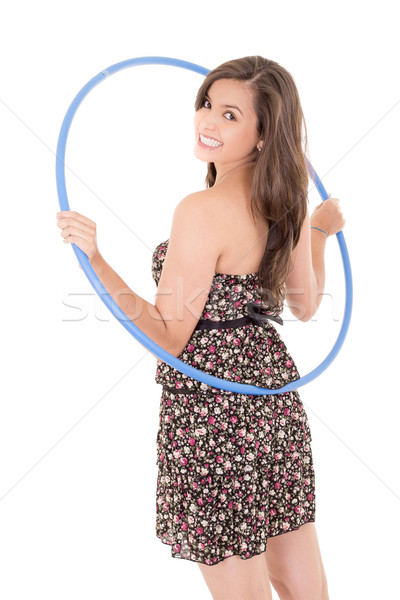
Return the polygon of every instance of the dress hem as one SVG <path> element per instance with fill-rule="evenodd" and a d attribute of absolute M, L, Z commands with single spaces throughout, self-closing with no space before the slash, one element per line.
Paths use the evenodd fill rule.
<path fill-rule="evenodd" d="M 317 519 L 313 518 L 303 523 L 298 527 L 273 535 L 267 536 L 266 541 L 266 549 L 260 552 L 256 552 L 249 556 L 244 556 L 240 554 L 233 554 L 229 556 L 223 557 L 219 559 L 215 562 L 211 564 L 207 563 L 202 560 L 195 560 L 190 558 L 186 558 L 182 556 L 175 555 L 171 553 L 171 557 L 177 559 L 203 564 L 207 566 L 214 566 L 223 561 L 234 556 L 237 556 L 243 560 L 247 560 L 254 557 L 262 554 L 267 551 L 267 547 L 268 539 L 276 537 L 292 532 L 297 531 L 304 525 L 310 523 L 315 523 Z M 169 542 L 165 540 L 156 532 L 156 537 L 165 545 L 173 546 L 175 542 Z"/>

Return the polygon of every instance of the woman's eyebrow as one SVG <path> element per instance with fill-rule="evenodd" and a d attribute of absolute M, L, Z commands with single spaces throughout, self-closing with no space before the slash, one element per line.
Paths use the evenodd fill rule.
<path fill-rule="evenodd" d="M 229 105 L 225 104 L 227 105 L 223 105 L 223 107 L 228 108 L 230 108 L 237 109 L 243 117 L 243 114 L 239 107 L 235 105 Z M 209 95 L 207 93 L 205 96 L 206 100 L 207 98 L 211 103 L 211 99 Z"/>

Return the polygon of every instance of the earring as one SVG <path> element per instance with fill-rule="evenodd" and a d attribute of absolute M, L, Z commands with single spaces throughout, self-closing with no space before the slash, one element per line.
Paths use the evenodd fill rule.
<path fill-rule="evenodd" d="M 261 151 L 261 147 L 257 147 L 258 151 L 260 152 Z"/>

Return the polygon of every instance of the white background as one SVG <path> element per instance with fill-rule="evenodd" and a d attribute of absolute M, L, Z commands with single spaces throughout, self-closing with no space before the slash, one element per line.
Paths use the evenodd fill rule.
<path fill-rule="evenodd" d="M 398 437 L 398 313 L 397 304 L 399 205 L 398 186 L 400 103 L 398 22 L 395 17 L 395 2 L 206 2 L 46 1 L 3 1 L 0 17 L 0 139 L 2 376 L 0 428 L 0 565 L 0 596 L 6 600 L 26 598 L 90 600 L 159 597 L 165 600 L 210 598 L 197 564 L 170 558 L 170 549 L 155 537 L 156 436 L 161 388 L 154 382 L 156 359 L 118 323 L 96 296 L 70 247 L 62 242 L 55 216 L 59 209 L 55 183 L 55 151 L 62 120 L 75 94 L 98 72 L 120 61 L 139 56 L 170 56 L 212 68 L 231 58 L 259 54 L 279 62 L 295 77 L 307 123 L 312 162 L 330 195 L 340 198 L 347 223 L 344 231 L 353 268 L 354 310 L 350 331 L 338 358 L 321 377 L 300 390 L 314 436 L 312 444 L 316 476 L 317 530 L 332 600 L 400 598 L 397 580 L 400 491 Z M 202 76 L 174 67 L 149 66 L 125 70 L 107 79 L 85 99 L 72 124 L 66 155 L 69 206 L 97 222 L 100 252 L 137 294 L 154 303 L 156 287 L 151 275 L 151 255 L 156 245 L 169 237 L 173 208 L 182 197 L 203 187 L 205 165 L 194 159 L 192 120 L 195 94 Z M 343 316 L 344 282 L 339 248 L 335 238 L 327 240 L 327 296 L 312 323 L 293 322 L 288 315 L 282 333 L 303 375 L 320 362 L 335 340 Z M 321 202 L 310 184 L 310 208 Z"/>

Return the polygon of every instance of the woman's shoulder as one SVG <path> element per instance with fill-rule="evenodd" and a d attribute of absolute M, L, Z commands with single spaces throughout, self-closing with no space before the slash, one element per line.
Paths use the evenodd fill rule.
<path fill-rule="evenodd" d="M 193 192 L 184 197 L 181 202 L 184 202 L 189 205 L 191 204 L 196 205 L 197 203 L 202 205 L 206 205 L 214 202 L 218 200 L 222 202 L 227 196 L 227 193 L 223 189 L 218 187 L 206 188 L 206 189 Z"/>
<path fill-rule="evenodd" d="M 218 220 L 223 217 L 229 204 L 227 202 L 227 194 L 222 190 L 207 188 L 207 189 L 194 192 L 187 195 L 178 203 L 179 211 L 186 211 L 204 216 L 208 219 L 212 218 Z"/>

